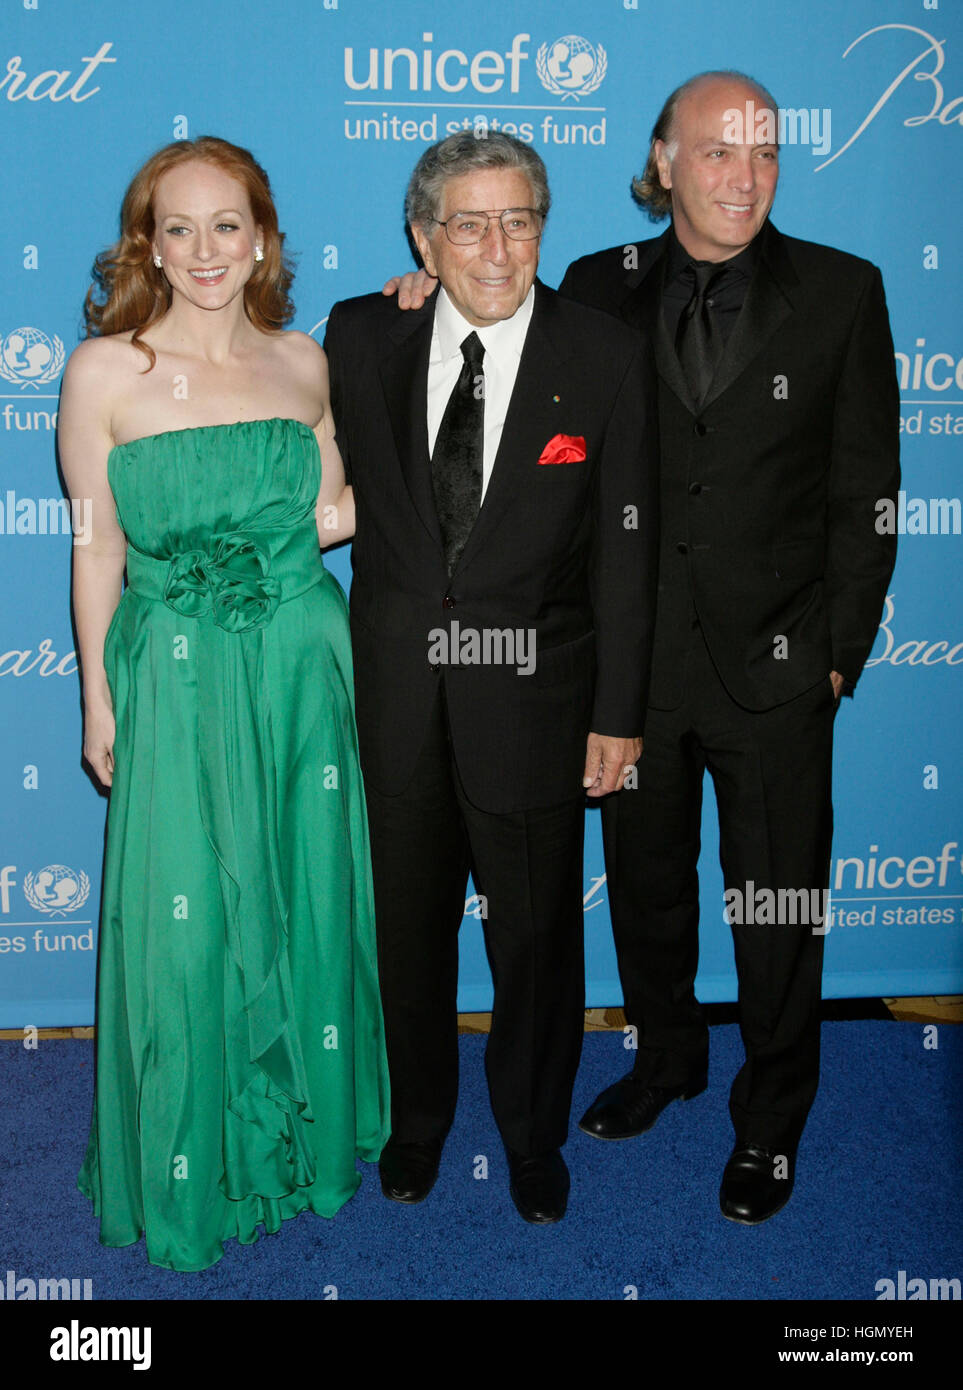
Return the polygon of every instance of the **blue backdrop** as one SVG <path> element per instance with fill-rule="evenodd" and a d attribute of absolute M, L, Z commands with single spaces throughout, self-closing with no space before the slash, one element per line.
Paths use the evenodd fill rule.
<path fill-rule="evenodd" d="M 667 92 L 697 69 L 734 66 L 760 78 L 786 111 L 781 182 L 772 218 L 783 231 L 857 252 L 881 265 L 890 304 L 902 398 L 904 487 L 899 558 L 877 644 L 857 694 L 837 718 L 832 925 L 827 943 L 827 996 L 963 992 L 963 823 L 960 816 L 961 552 L 958 475 L 963 437 L 963 336 L 960 308 L 963 21 L 949 0 L 814 0 L 790 7 L 761 0 L 582 0 L 491 0 L 470 10 L 418 0 L 210 0 L 142 9 L 123 0 L 7 0 L 0 23 L 0 86 L 6 195 L 0 257 L 0 1028 L 91 1023 L 105 804 L 82 771 L 79 689 L 68 604 L 71 516 L 58 483 L 54 436 L 61 367 L 80 334 L 81 306 L 94 254 L 115 238 L 121 194 L 147 154 L 171 139 L 214 133 L 251 148 L 270 173 L 289 247 L 297 253 L 296 326 L 319 337 L 335 300 L 370 290 L 411 264 L 401 215 L 406 177 L 425 144 L 467 124 L 508 128 L 536 146 L 548 164 L 555 199 L 543 244 L 541 277 L 555 285 L 574 256 L 657 232 L 629 198 L 630 177 L 642 167 L 650 127 Z M 711 791 L 707 790 L 703 862 L 704 945 L 697 991 L 705 1001 L 735 998 L 735 977 L 723 906 Z M 588 814 L 585 890 L 590 1005 L 619 1002 L 596 810 Z M 461 1008 L 488 1008 L 491 990 L 478 922 L 469 911 L 462 933 Z M 330 563 L 347 587 L 350 561 L 343 550 Z"/>

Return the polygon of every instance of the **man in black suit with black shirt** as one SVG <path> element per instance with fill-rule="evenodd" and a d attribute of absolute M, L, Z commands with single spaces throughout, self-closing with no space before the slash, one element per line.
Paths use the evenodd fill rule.
<path fill-rule="evenodd" d="M 582 1130 L 603 1139 L 625 1139 L 648 1131 L 671 1100 L 696 1096 L 705 1088 L 709 1033 L 693 990 L 698 958 L 700 820 L 705 770 L 713 777 L 719 813 L 721 859 L 734 942 L 745 1059 L 729 1094 L 736 1143 L 723 1175 L 719 1204 L 729 1220 L 756 1225 L 783 1207 L 793 1190 L 796 1150 L 818 1083 L 823 922 L 806 909 L 825 900 L 832 830 L 831 765 L 833 721 L 841 696 L 852 691 L 873 642 L 895 558 L 895 539 L 876 532 L 877 501 L 898 491 L 898 400 L 891 335 L 877 267 L 840 251 L 782 236 L 767 220 L 777 184 L 779 150 L 762 118 L 777 111 L 768 92 L 738 73 L 706 73 L 672 93 L 654 128 L 647 168 L 635 194 L 656 218 L 671 212 L 672 224 L 663 237 L 586 257 L 570 266 L 560 290 L 652 335 L 659 377 L 662 529 L 655 651 L 639 783 L 603 804 L 603 828 L 613 924 L 628 1021 L 639 1030 L 634 1071 L 601 1094 L 581 1119 Z M 762 889 L 772 893 L 774 918 L 746 909 Z"/>

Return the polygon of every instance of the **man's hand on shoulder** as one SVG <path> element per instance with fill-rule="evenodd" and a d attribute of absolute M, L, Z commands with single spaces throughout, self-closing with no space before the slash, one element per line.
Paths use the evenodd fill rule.
<path fill-rule="evenodd" d="M 428 274 L 426 270 L 422 269 L 416 272 L 411 272 L 389 279 L 383 287 L 382 293 L 389 297 L 397 292 L 398 306 L 401 310 L 421 308 L 427 299 L 436 289 L 438 281 Z"/>
<path fill-rule="evenodd" d="M 642 738 L 621 738 L 597 734 L 593 732 L 588 735 L 583 785 L 588 796 L 596 798 L 621 789 L 626 776 L 642 755 Z"/>

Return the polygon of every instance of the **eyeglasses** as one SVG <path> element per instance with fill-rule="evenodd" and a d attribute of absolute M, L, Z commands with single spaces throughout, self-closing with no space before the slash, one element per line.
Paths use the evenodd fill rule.
<path fill-rule="evenodd" d="M 480 211 L 458 211 L 445 220 L 433 219 L 444 228 L 449 241 L 457 245 L 467 245 L 481 242 L 487 234 L 492 220 L 488 213 Z M 540 237 L 545 219 L 543 214 L 532 208 L 511 208 L 497 212 L 497 218 L 505 235 L 514 241 L 527 241 Z"/>

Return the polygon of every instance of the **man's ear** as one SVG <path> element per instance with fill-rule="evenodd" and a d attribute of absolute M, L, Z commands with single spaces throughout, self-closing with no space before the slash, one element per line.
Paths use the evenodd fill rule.
<path fill-rule="evenodd" d="M 661 186 L 668 191 L 672 187 L 671 170 L 671 163 L 666 142 L 657 139 L 654 143 L 653 151 L 655 155 Z"/>
<path fill-rule="evenodd" d="M 421 224 L 411 224 L 411 231 L 424 265 L 429 274 L 437 279 L 437 272 L 432 251 L 431 243 Z"/>

